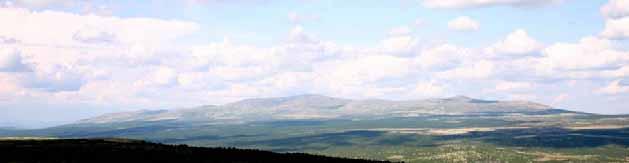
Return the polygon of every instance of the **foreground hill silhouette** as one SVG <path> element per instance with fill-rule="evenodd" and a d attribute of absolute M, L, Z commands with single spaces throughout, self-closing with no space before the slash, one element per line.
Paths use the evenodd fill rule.
<path fill-rule="evenodd" d="M 122 139 L 54 139 L 50 140 L 0 140 L 0 152 L 2 155 L 0 162 L 219 162 L 224 163 L 237 162 L 241 163 L 252 162 L 364 162 L 379 162 L 379 161 L 339 158 L 314 155 L 299 153 L 275 153 L 266 151 L 245 149 L 227 148 L 214 148 L 192 147 L 184 145 L 167 145 L 136 140 Z"/>

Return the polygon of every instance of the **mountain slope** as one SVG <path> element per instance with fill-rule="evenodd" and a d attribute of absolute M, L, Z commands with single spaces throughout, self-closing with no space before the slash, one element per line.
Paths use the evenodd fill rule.
<path fill-rule="evenodd" d="M 365 119 L 399 117 L 407 117 L 433 115 L 463 115 L 498 114 L 518 113 L 529 114 L 546 113 L 553 109 L 552 107 L 536 103 L 524 101 L 489 101 L 460 96 L 450 98 L 400 101 L 380 100 L 376 99 L 368 100 L 353 100 L 329 97 L 318 95 L 301 95 L 288 97 L 248 99 L 219 106 L 206 106 L 194 108 L 170 110 L 148 111 L 140 111 L 109 114 L 80 121 L 79 124 L 92 123 L 112 123 L 138 121 L 143 122 L 168 121 L 187 122 L 222 123 L 243 123 L 255 121 L 288 120 L 323 119 Z M 568 111 L 555 110 L 559 113 Z"/>
<path fill-rule="evenodd" d="M 148 140 L 168 144 L 184 144 L 209 147 L 226 146 L 251 149 L 260 149 L 278 152 L 300 152 L 344 157 L 413 162 L 453 162 L 458 159 L 468 160 L 463 162 L 533 162 L 537 160 L 557 160 L 579 162 L 624 162 L 629 143 L 629 115 L 601 115 L 567 111 L 536 103 L 524 101 L 489 101 L 460 96 L 450 98 L 397 101 L 373 99 L 353 100 L 314 95 L 302 95 L 289 97 L 250 99 L 218 106 L 206 106 L 184 109 L 153 111 L 141 111 L 110 114 L 84 120 L 78 123 L 36 130 L 0 130 L 0 136 L 19 137 L 93 138 L 104 137 L 113 137 Z M 602 156 L 600 157 L 582 157 L 583 153 Z M 579 149 L 572 152 L 563 149 Z"/>

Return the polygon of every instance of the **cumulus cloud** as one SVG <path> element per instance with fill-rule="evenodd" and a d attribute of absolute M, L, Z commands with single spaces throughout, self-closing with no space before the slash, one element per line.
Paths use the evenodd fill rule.
<path fill-rule="evenodd" d="M 422 82 L 420 81 L 415 85 L 414 89 L 415 90 L 411 93 L 414 98 L 427 98 L 438 97 L 442 96 L 447 93 L 446 92 L 446 88 L 442 85 L 435 81 L 426 82 Z"/>
<path fill-rule="evenodd" d="M 625 0 L 609 0 L 607 4 L 606 4 L 601 8 L 601 12 L 605 17 L 615 19 L 615 18 L 619 18 L 627 16 L 629 16 L 629 1 Z"/>
<path fill-rule="evenodd" d="M 72 38 L 76 41 L 83 43 L 91 44 L 92 43 L 113 43 L 116 41 L 116 37 L 112 32 L 102 29 L 98 29 L 98 27 L 86 27 L 88 28 L 83 28 L 75 32 Z"/>
<path fill-rule="evenodd" d="M 260 87 L 266 87 L 270 89 L 273 95 L 278 95 L 280 96 L 286 94 L 304 94 L 308 93 L 317 92 L 321 90 L 314 90 L 315 84 L 314 86 L 315 77 L 316 77 L 314 73 L 306 72 L 283 72 L 276 74 L 264 79 L 263 79 L 256 83 L 262 86 Z"/>
<path fill-rule="evenodd" d="M 629 17 L 623 17 L 625 18 L 616 19 L 612 19 L 606 20 L 605 26 L 603 32 L 600 34 L 604 37 L 612 39 L 629 39 Z"/>
<path fill-rule="evenodd" d="M 385 55 L 371 55 L 363 57 L 345 60 L 334 61 L 321 64 L 318 70 L 321 71 L 321 74 L 328 73 L 323 76 L 328 78 L 331 83 L 337 83 L 341 85 L 357 85 L 374 82 L 381 80 L 401 78 L 404 77 L 410 73 L 412 63 L 408 60 L 403 58 Z"/>
<path fill-rule="evenodd" d="M 621 80 L 616 80 L 614 81 L 613 81 L 608 85 L 604 87 L 599 89 L 598 91 L 601 93 L 614 95 L 617 94 L 625 93 L 629 93 L 629 85 Z"/>
<path fill-rule="evenodd" d="M 229 83 L 225 89 L 238 89 L 246 87 L 250 90 L 241 97 L 274 95 L 279 96 L 287 94 L 311 93 L 334 94 L 350 97 L 381 97 L 393 93 L 391 92 L 409 94 L 403 91 L 407 87 L 411 89 L 411 85 L 404 85 L 402 89 L 396 84 L 392 85 L 384 83 L 408 80 L 410 74 L 414 73 L 412 57 L 397 55 L 403 52 L 411 52 L 415 44 L 414 37 L 398 36 L 389 37 L 389 44 L 385 38 L 384 45 L 373 49 L 356 49 L 337 45 L 333 43 L 318 40 L 313 36 L 307 33 L 303 27 L 297 26 L 290 30 L 287 42 L 266 48 L 238 45 L 226 42 L 200 47 L 193 50 L 195 64 L 188 65 L 207 65 L 201 66 L 205 74 Z M 233 97 L 237 95 L 233 92 L 229 93 L 224 90 L 217 90 L 210 94 L 228 94 Z M 191 79 L 187 76 L 179 78 L 184 83 L 191 83 Z M 396 39 L 400 42 L 390 41 Z"/>
<path fill-rule="evenodd" d="M 0 45 L 19 49 L 19 55 L 0 55 L 0 69 L 4 71 L 18 67 L 28 67 L 30 72 L 10 73 L 0 72 L 0 97 L 3 91 L 6 97 L 36 95 L 44 99 L 48 97 L 70 102 L 77 101 L 82 102 L 129 104 L 143 108 L 154 107 L 161 108 L 225 103 L 244 98 L 292 95 L 306 93 L 324 94 L 352 98 L 358 97 L 410 99 L 441 96 L 451 93 L 483 96 L 487 93 L 494 94 L 498 97 L 517 97 L 552 99 L 534 91 L 544 82 L 558 80 L 579 80 L 591 75 L 609 80 L 623 78 L 627 75 L 627 52 L 615 46 L 614 40 L 598 37 L 588 37 L 576 42 L 561 42 L 550 44 L 546 47 L 522 29 L 517 29 L 496 43 L 478 48 L 472 48 L 445 42 L 423 42 L 413 35 L 413 24 L 390 29 L 386 38 L 366 47 L 339 44 L 318 38 L 298 24 L 304 22 L 307 16 L 295 13 L 287 15 L 295 24 L 279 41 L 264 46 L 231 42 L 229 37 L 221 41 L 191 45 L 180 45 L 178 40 L 199 31 L 199 25 L 193 22 L 147 18 L 124 18 L 109 16 L 83 15 L 57 11 L 34 11 L 16 8 L 1 8 L 0 21 L 13 22 L 0 30 Z M 480 24 L 468 17 L 460 17 L 450 23 L 453 30 L 479 30 Z M 475 3 L 476 7 L 518 4 L 515 2 L 459 1 L 463 3 Z M 499 58 L 485 53 L 509 57 Z"/>
<path fill-rule="evenodd" d="M 535 86 L 531 83 L 525 82 L 518 82 L 506 81 L 502 81 L 498 83 L 497 83 L 495 87 L 495 90 L 500 91 L 505 91 L 522 90 L 529 90 Z"/>
<path fill-rule="evenodd" d="M 537 52 L 543 48 L 542 44 L 533 38 L 530 37 L 527 32 L 521 29 L 519 29 L 507 35 L 505 39 L 494 44 L 489 47 L 490 48 L 485 49 L 486 53 L 496 55 L 526 55 L 531 54 Z"/>
<path fill-rule="evenodd" d="M 423 0 L 422 4 L 426 7 L 431 8 L 459 9 L 460 8 L 475 8 L 497 6 L 502 6 L 521 7 L 542 6 L 544 5 L 555 4 L 563 2 L 565 0 Z"/>
<path fill-rule="evenodd" d="M 389 53 L 397 55 L 405 56 L 410 55 L 411 51 L 418 45 L 418 41 L 415 37 L 408 35 L 399 35 L 397 36 L 392 36 L 385 39 L 380 42 L 381 48 L 385 53 Z"/>
<path fill-rule="evenodd" d="M 466 65 L 449 70 L 437 73 L 436 76 L 440 78 L 447 79 L 486 79 L 491 76 L 494 71 L 494 64 L 490 61 L 486 60 L 482 60 L 471 65 Z"/>
<path fill-rule="evenodd" d="M 24 87 L 42 91 L 51 92 L 78 91 L 81 87 L 81 86 L 87 82 L 84 76 L 77 70 L 70 67 L 59 65 L 38 65 L 32 73 L 21 74 L 17 76 L 20 80 L 20 84 Z"/>
<path fill-rule="evenodd" d="M 145 80 L 142 80 L 137 83 L 138 84 L 145 86 L 172 86 L 178 84 L 178 73 L 173 69 L 169 67 L 161 66 L 152 71 L 147 77 Z"/>
<path fill-rule="evenodd" d="M 460 16 L 462 17 L 458 17 L 448 22 L 448 28 L 452 30 L 459 31 L 475 31 L 479 29 L 480 28 L 480 24 L 475 20 L 472 19 L 472 18 L 465 16 Z"/>
<path fill-rule="evenodd" d="M 0 44 L 12 44 L 19 43 L 19 41 L 13 38 L 3 37 L 5 36 L 0 36 Z"/>
<path fill-rule="evenodd" d="M 625 64 L 629 61 L 629 53 L 622 51 L 616 49 L 612 41 L 593 37 L 587 37 L 582 39 L 577 43 L 557 43 L 550 46 L 543 50 L 543 57 L 539 59 L 538 69 L 548 72 L 554 70 L 576 70 L 599 69 L 617 68 Z"/>
<path fill-rule="evenodd" d="M 293 27 L 289 33 L 289 41 L 290 41 L 294 43 L 312 43 L 317 41 L 314 37 L 306 33 L 304 29 L 301 25 L 297 25 Z"/>
<path fill-rule="evenodd" d="M 102 41 L 109 41 L 114 38 L 119 42 L 126 44 L 153 44 L 160 43 L 171 40 L 190 33 L 199 29 L 199 26 L 195 23 L 172 20 L 166 20 L 147 18 L 122 18 L 91 15 L 87 16 L 69 13 L 45 10 L 41 12 L 18 8 L 0 8 L 0 20 L 3 22 L 14 22 L 3 25 L 3 29 L 0 33 L 0 36 L 10 37 L 19 40 L 24 43 L 33 44 L 42 44 L 47 45 L 53 43 L 57 45 L 72 46 L 85 42 Z M 47 30 L 41 30 L 41 27 L 46 27 Z"/>
<path fill-rule="evenodd" d="M 14 77 L 7 74 L 0 73 L 0 101 L 6 101 L 15 100 L 12 98 L 15 98 L 19 93 L 23 92 L 21 88 L 17 83 L 17 82 Z"/>
<path fill-rule="evenodd" d="M 462 63 L 463 58 L 472 58 L 471 50 L 469 49 L 449 44 L 440 44 L 442 45 L 437 45 L 433 47 L 422 49 L 419 56 L 414 58 L 414 62 L 420 67 L 425 70 L 431 71 L 438 70 L 442 70 L 452 68 Z"/>
<path fill-rule="evenodd" d="M 2 0 L 0 2 L 5 4 L 7 5 L 33 8 L 39 8 L 51 6 L 68 6 L 73 5 L 76 3 L 81 2 L 77 0 Z"/>
<path fill-rule="evenodd" d="M 614 70 L 610 70 L 602 71 L 600 74 L 604 77 L 611 78 L 628 77 L 629 77 L 629 65 L 626 65 L 622 67 Z"/>
<path fill-rule="evenodd" d="M 564 93 L 559 95 L 558 95 L 554 97 L 551 103 L 551 105 L 557 105 L 564 102 L 569 98 L 570 98 L 570 95 Z"/>
<path fill-rule="evenodd" d="M 35 11 L 23 8 L 7 7 L 0 9 L 0 22 L 14 22 L 3 25 L 0 35 L 5 45 L 17 51 L 7 52 L 3 49 L 0 66 L 3 71 L 25 71 L 11 76 L 18 85 L 34 93 L 47 94 L 52 96 L 61 92 L 86 92 L 80 90 L 85 86 L 94 82 L 99 83 L 103 80 L 109 80 L 126 81 L 121 83 L 131 85 L 148 71 L 146 67 L 151 64 L 160 64 L 162 59 L 169 60 L 169 63 L 178 62 L 179 58 L 174 56 L 180 54 L 177 50 L 170 50 L 172 46 L 165 43 L 196 31 L 199 26 L 195 23 L 173 20 L 165 20 L 149 18 L 121 18 L 108 16 L 82 15 L 49 10 L 41 11 Z M 165 85 L 173 83 L 173 77 L 155 78 L 157 85 Z M 161 76 L 168 76 L 168 72 L 160 71 Z M 80 93 L 81 96 L 90 93 Z"/>
<path fill-rule="evenodd" d="M 16 72 L 29 71 L 29 67 L 25 64 L 19 51 L 9 48 L 0 48 L 0 72 Z"/>

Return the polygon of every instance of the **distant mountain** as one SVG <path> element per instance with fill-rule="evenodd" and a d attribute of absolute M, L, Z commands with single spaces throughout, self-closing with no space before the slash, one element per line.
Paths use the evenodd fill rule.
<path fill-rule="evenodd" d="M 71 124 L 41 129 L 9 130 L 0 129 L 0 153 L 9 156 L 0 158 L 0 162 L 60 162 L 66 160 L 77 162 L 95 162 L 76 160 L 95 154 L 103 158 L 96 161 L 111 162 L 184 162 L 204 157 L 217 160 L 211 162 L 229 162 L 232 158 L 239 162 L 249 162 L 256 157 L 274 157 L 269 161 L 256 159 L 256 162 L 269 162 L 295 156 L 293 152 L 307 153 L 337 157 L 414 162 L 536 162 L 540 161 L 575 162 L 626 162 L 629 143 L 629 115 L 604 115 L 567 111 L 528 101 L 496 101 L 476 99 L 463 96 L 417 100 L 396 101 L 377 99 L 354 100 L 315 95 L 301 95 L 286 97 L 248 99 L 223 105 L 209 105 L 192 108 L 168 110 L 147 110 L 109 114 L 87 119 Z M 267 150 L 287 154 L 257 153 L 242 154 L 237 150 L 218 150 L 194 148 L 183 146 L 168 146 L 142 143 L 135 144 L 86 140 L 55 143 L 33 141 L 20 144 L 9 142 L 8 149 L 2 150 L 2 139 L 25 139 L 38 138 L 97 138 L 112 137 L 144 140 L 168 144 L 184 144 L 203 147 L 232 147 Z M 121 161 L 115 160 L 116 156 L 127 156 L 135 159 Z M 54 161 L 38 160 L 43 152 Z M 69 151 L 82 157 L 63 157 Z M 314 162 L 329 162 L 334 160 L 318 160 Z M 320 157 L 303 156 L 313 160 Z M 160 157 L 159 161 L 146 160 Z M 288 162 L 303 162 L 303 160 L 292 160 Z"/>
<path fill-rule="evenodd" d="M 83 120 L 77 123 L 41 129 L 23 130 L 0 130 L 0 139 L 4 138 L 97 138 L 110 137 L 139 139 L 169 144 L 183 144 L 208 147 L 232 147 L 267 150 L 275 152 L 299 152 L 339 157 L 412 162 L 535 162 L 540 160 L 574 162 L 627 162 L 626 154 L 629 148 L 629 115 L 602 115 L 568 111 L 528 101 L 495 101 L 478 99 L 462 96 L 417 100 L 396 101 L 377 99 L 354 100 L 315 95 L 301 95 L 286 97 L 248 99 L 223 105 L 210 105 L 184 109 L 164 110 L 147 110 L 109 114 Z M 131 148 L 108 151 L 108 146 L 88 141 L 81 146 L 80 142 L 70 142 L 79 144 L 77 151 L 101 150 L 107 157 L 129 153 L 135 158 L 144 158 L 142 152 L 148 153 L 152 156 L 163 156 L 167 159 L 194 158 L 198 155 L 184 155 L 195 150 L 184 146 L 170 146 L 166 147 L 145 144 L 148 151 L 133 152 L 131 149 L 141 149 L 144 145 L 116 144 Z M 58 151 L 64 154 L 65 149 L 43 144 L 47 151 Z M 18 158 L 36 159 L 32 150 L 23 153 Z M 169 147 L 168 152 L 149 150 Z M 223 154 L 205 154 L 205 158 Z M 173 155 L 170 148 L 182 153 Z M 239 159 L 252 158 L 243 154 Z M 13 162 L 7 160 L 2 157 L 0 162 Z M 15 156 L 4 151 L 4 155 Z M 165 162 L 183 162 L 178 160 Z"/>
<path fill-rule="evenodd" d="M 496 114 L 546 114 L 567 113 L 568 111 L 555 109 L 546 105 L 525 101 L 492 101 L 476 99 L 463 96 L 458 96 L 450 98 L 417 100 L 397 101 L 375 99 L 363 100 L 354 100 L 330 97 L 319 95 L 301 95 L 286 97 L 249 99 L 218 106 L 214 105 L 183 109 L 150 111 L 138 111 L 108 114 L 92 118 L 82 120 L 77 124 L 94 124 L 128 122 L 148 122 L 165 121 L 188 122 L 221 123 L 244 123 L 254 121 L 293 120 L 324 119 L 372 119 L 396 117 L 411 117 L 437 115 L 473 115 Z"/>

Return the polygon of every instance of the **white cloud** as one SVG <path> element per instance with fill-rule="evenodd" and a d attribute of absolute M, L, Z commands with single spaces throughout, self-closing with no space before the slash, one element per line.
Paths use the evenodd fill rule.
<path fill-rule="evenodd" d="M 214 91 L 220 89 L 226 88 L 226 82 L 221 79 L 209 74 L 209 72 L 180 72 L 177 77 L 177 82 L 179 85 L 178 89 L 193 91 Z"/>
<path fill-rule="evenodd" d="M 577 43 L 557 43 L 550 46 L 543 50 L 543 57 L 539 59 L 538 70 L 541 70 L 545 72 L 549 72 L 555 70 L 584 70 L 589 69 L 612 68 L 616 68 L 627 63 L 629 60 L 629 53 L 623 51 L 615 50 L 614 46 L 612 41 L 593 37 L 587 37 L 582 39 Z"/>
<path fill-rule="evenodd" d="M 144 76 L 151 64 L 161 64 L 162 60 L 169 60 L 163 63 L 179 62 L 179 57 L 173 57 L 179 54 L 172 42 L 174 40 L 197 30 L 199 26 L 195 23 L 172 20 L 165 20 L 149 18 L 121 18 L 108 16 L 82 15 L 48 10 L 42 11 L 34 11 L 22 8 L 4 7 L 0 9 L 0 21 L 13 23 L 4 24 L 0 34 L 2 38 L 4 46 L 15 49 L 17 52 L 2 54 L 2 69 L 14 71 L 18 70 L 27 72 L 12 75 L 18 85 L 31 93 L 53 96 L 60 93 L 69 94 L 73 91 L 78 97 L 89 93 L 79 93 L 83 87 L 92 83 L 99 83 L 103 80 L 116 80 L 125 84 L 132 85 L 138 77 Z M 165 84 L 172 83 L 172 77 L 165 77 L 169 74 L 164 70 L 160 78 L 155 78 L 157 83 Z M 100 92 L 90 92 L 96 94 Z"/>
<path fill-rule="evenodd" d="M 177 84 L 178 81 L 177 80 L 178 73 L 173 69 L 168 67 L 159 67 L 158 69 L 153 72 L 151 81 L 158 85 L 163 86 L 165 86 Z"/>
<path fill-rule="evenodd" d="M 609 70 L 603 71 L 600 73 L 603 77 L 614 78 L 625 77 L 629 77 L 629 65 L 626 65 L 622 67 L 614 70 Z"/>
<path fill-rule="evenodd" d="M 14 70 L 18 67 L 26 67 L 31 71 L 16 73 L 0 72 L 0 100 L 37 97 L 70 103 L 77 102 L 104 104 L 111 103 L 136 106 L 140 108 L 155 107 L 163 108 L 225 103 L 244 98 L 292 95 L 306 93 L 324 94 L 350 98 L 363 97 L 401 99 L 411 99 L 441 96 L 449 93 L 481 96 L 486 93 L 493 94 L 487 97 L 509 97 L 517 99 L 536 99 L 551 101 L 554 97 L 535 90 L 544 86 L 538 82 L 552 82 L 556 80 L 576 80 L 586 83 L 595 77 L 619 79 L 627 76 L 628 53 L 616 47 L 615 41 L 594 37 L 585 38 L 576 43 L 555 43 L 545 47 L 523 30 L 515 30 L 502 40 L 485 48 L 468 48 L 438 41 L 421 42 L 413 34 L 413 24 L 391 29 L 387 37 L 374 45 L 364 47 L 340 44 L 321 40 L 309 33 L 301 25 L 294 25 L 285 38 L 269 45 L 236 44 L 227 38 L 223 41 L 198 45 L 181 45 L 179 40 L 197 31 L 200 26 L 193 22 L 145 18 L 123 18 L 107 16 L 85 15 L 54 11 L 35 11 L 13 8 L 0 8 L 0 22 L 11 22 L 0 29 L 0 45 L 19 50 L 18 55 L 0 55 L 0 71 Z M 479 30 L 480 24 L 468 17 L 460 17 L 464 23 L 451 22 L 459 30 Z M 299 13 L 288 17 L 296 23 L 304 21 Z M 484 54 L 483 50 L 492 54 L 517 57 L 496 58 Z M 589 91 L 598 89 L 588 87 Z M 592 83 L 601 82 L 593 79 Z"/>
<path fill-rule="evenodd" d="M 431 81 L 429 82 L 419 82 L 415 84 L 414 90 L 411 94 L 412 97 L 417 98 L 426 98 L 439 97 L 444 95 L 446 91 L 446 90 L 443 85 L 442 85 L 435 81 Z"/>
<path fill-rule="evenodd" d="M 384 39 L 380 41 L 380 47 L 379 47 L 382 52 L 400 56 L 409 56 L 414 55 L 413 52 L 417 48 L 419 44 L 419 40 L 413 36 L 413 29 L 407 25 L 398 26 L 393 28 L 388 32 L 388 36 Z M 414 25 L 417 26 L 418 24 Z"/>
<path fill-rule="evenodd" d="M 237 45 L 227 42 L 213 43 L 209 45 L 196 47 L 192 48 L 192 57 L 188 58 L 185 64 L 192 68 L 188 71 L 194 71 L 203 72 L 202 76 L 210 76 L 216 80 L 222 80 L 232 82 L 239 82 L 257 80 L 275 73 L 282 67 L 284 63 L 305 66 L 303 62 L 311 62 L 306 59 L 315 58 L 313 57 L 303 56 L 299 59 L 305 59 L 290 62 L 289 60 L 295 60 L 298 56 L 294 58 L 286 57 L 285 54 L 289 54 L 290 50 L 281 47 L 273 48 L 260 48 L 243 45 Z M 296 69 L 300 69 L 295 66 L 290 66 L 285 70 Z M 298 51 L 294 54 L 300 54 Z"/>
<path fill-rule="evenodd" d="M 555 97 L 553 99 L 550 105 L 553 106 L 559 105 L 560 104 L 564 102 L 569 98 L 570 98 L 570 95 L 564 93 L 559 95 L 558 95 Z"/>
<path fill-rule="evenodd" d="M 89 44 L 92 43 L 113 43 L 116 41 L 116 37 L 113 33 L 106 30 L 107 29 L 102 29 L 102 27 L 87 27 L 79 30 L 74 33 L 73 38 L 76 41 Z"/>
<path fill-rule="evenodd" d="M 289 41 L 296 43 L 311 43 L 316 42 L 316 39 L 312 36 L 306 33 L 304 29 L 301 25 L 295 25 L 291 30 L 289 34 Z"/>
<path fill-rule="evenodd" d="M 89 15 L 81 15 L 47 10 L 42 12 L 30 11 L 26 9 L 14 8 L 0 8 L 0 21 L 5 22 L 13 22 L 8 24 L 3 24 L 3 30 L 0 31 L 0 36 L 13 38 L 27 44 L 31 44 L 50 45 L 54 43 L 55 46 L 74 46 L 81 45 L 82 43 L 105 39 L 106 40 L 115 38 L 118 42 L 129 45 L 142 44 L 154 44 L 166 42 L 195 31 L 200 27 L 195 23 L 172 20 L 164 20 L 148 18 L 123 18 Z M 46 27 L 47 30 L 41 30 L 41 27 Z"/>
<path fill-rule="evenodd" d="M 16 72 L 29 71 L 28 67 L 24 62 L 21 55 L 17 50 L 9 48 L 0 48 L 0 72 Z"/>
<path fill-rule="evenodd" d="M 530 83 L 526 82 L 516 82 L 506 81 L 502 81 L 498 83 L 497 83 L 495 87 L 495 90 L 500 91 L 505 91 L 522 90 L 528 90 L 534 87 L 534 85 Z"/>
<path fill-rule="evenodd" d="M 3 3 L 11 5 L 16 5 L 21 7 L 38 8 L 46 7 L 51 6 L 68 6 L 73 5 L 81 1 L 73 0 L 0 0 L 0 3 Z"/>
<path fill-rule="evenodd" d="M 6 37 L 2 36 L 0 36 L 0 44 L 12 44 L 19 43 L 19 41 L 13 38 Z"/>
<path fill-rule="evenodd" d="M 37 65 L 32 73 L 20 74 L 16 76 L 20 79 L 20 84 L 24 87 L 49 92 L 78 91 L 81 87 L 81 86 L 87 82 L 85 76 L 79 72 L 76 68 L 58 65 Z"/>
<path fill-rule="evenodd" d="M 610 94 L 612 95 L 625 93 L 629 93 L 629 87 L 627 84 L 623 84 L 621 80 L 616 80 L 614 81 L 613 81 L 608 85 L 605 87 L 599 89 L 598 92 L 606 94 Z"/>
<path fill-rule="evenodd" d="M 253 80 L 260 79 L 269 75 L 273 74 L 274 69 L 271 68 L 273 67 L 255 66 L 238 67 L 222 66 L 217 66 L 219 67 L 210 68 L 208 76 L 209 74 L 217 78 L 228 81 L 240 81 Z"/>
<path fill-rule="evenodd" d="M 436 73 L 437 77 L 445 79 L 486 79 L 491 76 L 494 71 L 494 64 L 491 62 L 487 60 L 483 60 L 475 63 L 471 65 L 466 65 L 449 70 Z"/>
<path fill-rule="evenodd" d="M 398 40 L 380 47 L 372 49 L 356 49 L 345 46 L 338 46 L 332 43 L 320 41 L 305 32 L 304 27 L 297 26 L 289 32 L 289 40 L 281 44 L 266 48 L 237 45 L 227 42 L 211 44 L 193 49 L 190 64 L 200 68 L 196 71 L 206 71 L 199 75 L 180 75 L 179 81 L 185 85 L 196 84 L 199 78 L 206 75 L 229 83 L 226 89 L 212 90 L 209 95 L 224 94 L 234 98 L 238 96 L 238 92 L 227 92 L 231 89 L 242 90 L 246 86 L 249 90 L 240 97 L 267 96 L 271 95 L 280 96 L 288 94 L 311 93 L 346 95 L 350 97 L 383 97 L 393 92 L 407 94 L 398 84 L 382 84 L 393 81 L 406 80 L 413 71 L 413 59 L 391 55 L 403 51 L 411 52 L 415 44 L 412 37 L 400 36 L 390 40 Z"/>
<path fill-rule="evenodd" d="M 406 35 L 401 35 L 403 36 L 393 36 L 385 39 L 380 42 L 382 51 L 386 53 L 390 53 L 398 55 L 410 55 L 411 51 L 417 46 L 418 42 L 418 40 L 414 37 Z"/>
<path fill-rule="evenodd" d="M 278 61 L 277 55 L 268 49 L 253 47 L 254 46 L 240 45 L 234 44 L 227 41 L 223 41 L 225 42 L 213 43 L 203 46 L 197 46 L 192 48 L 191 53 L 193 57 L 190 60 L 197 63 L 192 63 L 195 65 L 205 67 L 212 66 L 212 65 L 219 66 L 253 66 L 263 64 L 272 64 Z"/>
<path fill-rule="evenodd" d="M 543 48 L 542 44 L 533 38 L 528 35 L 527 32 L 521 29 L 519 29 L 509 34 L 504 40 L 503 40 L 494 44 L 485 50 L 486 53 L 500 56 L 501 54 L 508 55 L 526 55 L 534 53 L 538 51 Z"/>
<path fill-rule="evenodd" d="M 472 58 L 470 49 L 459 47 L 453 45 L 447 44 L 439 45 L 421 50 L 420 55 L 414 59 L 414 62 L 419 65 L 422 69 L 429 70 L 441 70 L 454 67 L 458 65 L 466 58 Z"/>
<path fill-rule="evenodd" d="M 398 57 L 383 55 L 367 55 L 359 58 L 355 58 L 344 60 L 328 62 L 320 64 L 317 69 L 319 72 L 316 73 L 323 75 L 331 85 L 338 85 L 341 87 L 344 85 L 358 85 L 367 83 L 376 82 L 380 80 L 400 78 L 404 77 L 410 73 L 411 64 L 410 60 Z"/>
<path fill-rule="evenodd" d="M 8 74 L 6 74 L 0 73 L 0 101 L 5 101 L 14 100 L 14 98 L 18 96 L 19 93 L 23 91 L 19 85 L 17 83 L 16 79 L 12 76 Z"/>
<path fill-rule="evenodd" d="M 258 86 L 267 88 L 271 91 L 266 95 L 259 95 L 262 96 L 268 96 L 273 95 L 280 96 L 288 94 L 296 94 L 317 93 L 321 93 L 321 90 L 314 89 L 315 85 L 314 86 L 315 78 L 315 73 L 307 72 L 282 72 L 258 81 L 255 83 L 259 85 Z"/>
<path fill-rule="evenodd" d="M 601 12 L 605 17 L 610 18 L 619 18 L 627 16 L 629 16 L 629 1 L 625 0 L 609 0 L 607 4 L 606 4 L 601 8 Z"/>
<path fill-rule="evenodd" d="M 448 9 L 469 8 L 474 8 L 496 6 L 504 6 L 521 7 L 540 6 L 559 3 L 565 0 L 423 0 L 422 4 L 426 7 L 431 8 L 444 8 Z"/>
<path fill-rule="evenodd" d="M 475 20 L 472 19 L 472 18 L 465 16 L 460 16 L 462 17 L 458 17 L 448 22 L 448 28 L 452 30 L 461 31 L 475 31 L 479 29 L 480 28 L 480 24 Z"/>
<path fill-rule="evenodd" d="M 612 39 L 629 39 L 629 17 L 624 17 L 626 18 L 614 19 L 610 19 L 606 20 L 605 28 L 604 29 L 602 33 L 601 31 L 601 36 Z"/>

